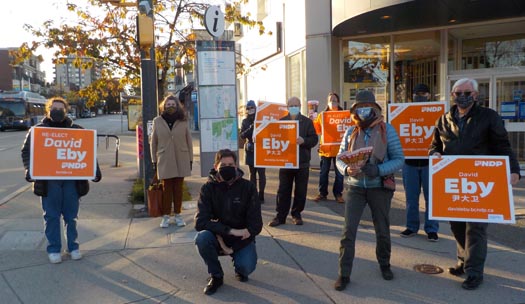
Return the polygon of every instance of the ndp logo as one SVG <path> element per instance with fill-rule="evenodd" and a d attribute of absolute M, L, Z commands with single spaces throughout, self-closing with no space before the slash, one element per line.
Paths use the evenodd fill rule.
<path fill-rule="evenodd" d="M 486 167 L 499 167 L 503 165 L 503 162 L 501 161 L 488 161 L 476 160 L 474 166 L 479 167 L 477 166 Z"/>
<path fill-rule="evenodd" d="M 442 111 L 443 108 L 440 106 L 430 106 L 428 107 L 422 107 L 422 112 L 438 112 Z"/>
<path fill-rule="evenodd" d="M 295 125 L 291 125 L 281 124 L 279 127 L 279 129 L 295 129 Z"/>

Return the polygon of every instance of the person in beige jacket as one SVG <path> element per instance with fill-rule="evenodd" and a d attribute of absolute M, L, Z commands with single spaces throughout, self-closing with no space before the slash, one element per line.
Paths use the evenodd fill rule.
<path fill-rule="evenodd" d="M 153 165 L 158 178 L 162 182 L 164 190 L 162 212 L 163 216 L 160 225 L 161 228 L 168 228 L 170 221 L 170 216 L 172 209 L 172 202 L 175 216 L 172 220 L 177 226 L 186 226 L 185 222 L 181 215 L 182 203 L 183 185 L 184 177 L 191 175 L 193 157 L 192 140 L 185 110 L 179 99 L 175 96 L 169 95 L 160 104 L 161 115 L 154 118 L 151 139 L 151 154 Z"/>

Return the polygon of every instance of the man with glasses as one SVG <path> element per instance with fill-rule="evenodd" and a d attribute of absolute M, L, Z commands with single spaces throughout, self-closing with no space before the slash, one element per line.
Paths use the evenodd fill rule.
<path fill-rule="evenodd" d="M 289 113 L 280 120 L 297 120 L 299 123 L 299 136 L 297 139 L 297 145 L 299 145 L 299 169 L 289 169 L 281 168 L 279 171 L 279 183 L 277 195 L 276 207 L 277 215 L 268 225 L 273 227 L 285 224 L 289 211 L 292 215 L 292 220 L 295 225 L 303 225 L 301 213 L 304 209 L 306 200 L 309 175 L 309 170 L 311 155 L 311 148 L 315 146 L 318 141 L 318 137 L 314 128 L 312 120 L 300 113 L 301 101 L 296 97 L 292 97 L 287 101 L 287 105 Z M 290 212 L 292 189 L 295 180 L 294 197 Z"/>
<path fill-rule="evenodd" d="M 223 283 L 223 277 L 224 273 L 218 258 L 221 251 L 218 236 L 222 238 L 225 245 L 233 250 L 232 257 L 236 280 L 243 282 L 248 281 L 248 275 L 255 270 L 257 262 L 257 256 L 254 237 L 262 231 L 262 222 L 261 209 L 257 197 L 257 192 L 254 184 L 243 178 L 243 172 L 236 167 L 237 157 L 233 151 L 225 149 L 216 152 L 214 167 L 210 172 L 208 181 L 201 187 L 195 219 L 195 228 L 198 232 L 195 238 L 195 243 L 198 251 L 208 268 L 208 272 L 211 276 L 204 290 L 205 295 L 213 295 Z"/>
<path fill-rule="evenodd" d="M 452 89 L 452 97 L 454 104 L 449 111 L 437 120 L 432 143 L 429 150 L 429 155 L 439 156 L 444 155 L 509 155 L 511 173 L 511 184 L 515 185 L 520 179 L 520 169 L 519 164 L 511 148 L 507 132 L 500 116 L 492 109 L 480 106 L 476 103 L 478 99 L 478 84 L 474 79 L 464 78 L 456 81 Z M 487 250 L 487 231 L 488 223 L 450 221 L 451 230 L 456 240 L 457 254 L 457 265 L 448 269 L 449 273 L 456 276 L 467 275 L 466 279 L 462 284 L 463 288 L 468 290 L 477 289 L 482 282 Z"/>

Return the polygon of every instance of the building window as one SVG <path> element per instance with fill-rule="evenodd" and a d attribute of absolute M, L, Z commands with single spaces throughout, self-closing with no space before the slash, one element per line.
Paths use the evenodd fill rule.
<path fill-rule="evenodd" d="M 306 95 L 306 76 L 305 51 L 303 50 L 288 57 L 288 89 L 289 93 L 288 97 L 294 96 L 300 98 L 301 101 L 305 101 Z M 305 102 L 302 102 L 303 106 L 307 106 Z"/>

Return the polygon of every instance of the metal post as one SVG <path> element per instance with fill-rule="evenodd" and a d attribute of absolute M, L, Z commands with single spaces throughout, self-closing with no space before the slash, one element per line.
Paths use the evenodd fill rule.
<path fill-rule="evenodd" d="M 123 104 L 122 106 L 123 100 L 123 95 L 121 91 L 119 95 L 120 103 L 120 119 L 121 129 L 121 133 L 123 133 Z"/>

